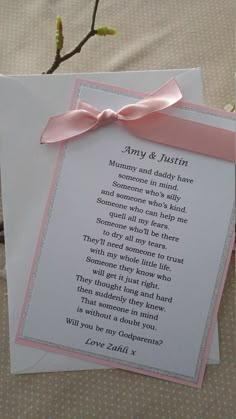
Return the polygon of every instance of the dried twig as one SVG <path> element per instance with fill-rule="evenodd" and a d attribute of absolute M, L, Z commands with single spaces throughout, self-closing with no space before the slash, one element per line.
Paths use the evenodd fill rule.
<path fill-rule="evenodd" d="M 76 54 L 80 52 L 85 43 L 97 33 L 95 29 L 95 24 L 97 11 L 99 3 L 100 0 L 95 0 L 94 8 L 93 10 L 92 21 L 90 30 L 87 34 L 79 43 L 75 48 L 68 53 L 63 56 L 61 56 L 61 50 L 59 49 L 56 50 L 56 53 L 54 61 L 50 68 L 45 72 L 41 74 L 51 74 L 59 67 L 61 63 L 67 60 Z"/>

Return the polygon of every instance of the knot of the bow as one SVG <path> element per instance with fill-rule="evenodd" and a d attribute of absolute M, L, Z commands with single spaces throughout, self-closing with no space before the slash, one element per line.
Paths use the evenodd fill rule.
<path fill-rule="evenodd" d="M 110 122 L 118 119 L 118 114 L 114 111 L 110 109 L 105 109 L 107 110 L 104 110 L 97 115 L 97 121 L 100 126 L 103 125 L 104 125 Z"/>

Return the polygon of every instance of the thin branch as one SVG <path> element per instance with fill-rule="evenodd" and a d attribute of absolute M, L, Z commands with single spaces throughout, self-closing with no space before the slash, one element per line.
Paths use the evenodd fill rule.
<path fill-rule="evenodd" d="M 61 56 L 60 55 L 60 50 L 57 49 L 56 52 L 55 58 L 53 63 L 52 66 L 45 72 L 41 74 L 51 74 L 59 67 L 60 63 Z"/>
<path fill-rule="evenodd" d="M 50 68 L 45 72 L 41 73 L 44 74 L 51 74 L 59 67 L 61 63 L 67 60 L 76 54 L 80 52 L 82 48 L 89 39 L 96 35 L 95 24 L 97 11 L 99 3 L 100 0 L 95 0 L 95 1 L 92 18 L 91 28 L 87 35 L 83 38 L 75 48 L 68 53 L 61 57 L 60 50 L 57 50 L 56 53 L 54 61 Z"/>
<path fill-rule="evenodd" d="M 92 19 L 91 30 L 94 30 L 96 17 L 98 7 L 99 1 L 100 0 L 96 0 L 95 3 L 93 13 Z"/>
<path fill-rule="evenodd" d="M 62 62 L 70 58 L 77 53 L 81 53 L 80 52 L 85 43 L 92 37 L 96 34 L 96 31 L 94 30 L 90 30 L 90 31 L 76 47 L 70 52 L 66 54 L 60 58 L 61 62 Z"/>

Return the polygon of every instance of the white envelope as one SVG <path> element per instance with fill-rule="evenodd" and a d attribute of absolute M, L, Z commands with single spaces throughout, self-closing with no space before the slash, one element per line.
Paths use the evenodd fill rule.
<path fill-rule="evenodd" d="M 114 85 L 149 93 L 158 88 L 172 77 L 176 76 L 186 102 L 203 103 L 201 76 L 200 68 L 188 70 L 168 70 L 141 72 L 102 73 L 57 75 L 5 76 L 0 76 L 0 159 L 4 220 L 6 240 L 6 258 L 9 307 L 11 373 L 27 373 L 95 369 L 105 369 L 97 364 L 20 345 L 14 342 L 19 318 L 39 230 L 57 154 L 57 146 L 49 148 L 41 146 L 39 140 L 40 134 L 50 116 L 62 113 L 68 110 L 75 79 L 79 77 L 103 82 Z M 218 330 L 216 326 L 208 362 L 213 363 L 219 363 L 219 353 Z"/>

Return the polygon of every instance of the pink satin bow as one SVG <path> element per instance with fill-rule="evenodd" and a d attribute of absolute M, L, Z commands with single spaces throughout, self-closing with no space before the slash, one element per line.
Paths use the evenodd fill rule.
<path fill-rule="evenodd" d="M 134 104 L 125 106 L 116 112 L 110 109 L 100 111 L 83 101 L 79 101 L 75 110 L 71 110 L 61 115 L 50 118 L 41 137 L 41 143 L 55 143 L 76 138 L 109 122 L 118 121 L 132 134 L 136 137 L 152 141 L 169 146 L 222 159 L 229 161 L 234 161 L 234 133 L 230 131 L 207 125 L 190 120 L 179 118 L 161 111 L 170 107 L 175 104 L 182 98 L 182 94 L 175 79 L 171 80 L 152 94 Z"/>
<path fill-rule="evenodd" d="M 140 120 L 142 124 L 148 125 L 148 120 L 152 114 L 158 112 L 167 108 L 178 102 L 182 98 L 182 94 L 175 79 L 172 79 L 157 91 L 134 104 L 125 106 L 116 112 L 110 109 L 100 111 L 87 103 L 82 101 L 78 101 L 77 109 L 69 111 L 64 114 L 50 118 L 42 135 L 41 139 L 41 143 L 54 143 L 71 139 L 94 129 L 111 121 L 118 120 L 128 129 L 132 131 L 134 135 L 142 136 L 139 134 Z M 135 121 L 136 130 L 135 131 L 131 121 Z"/>

